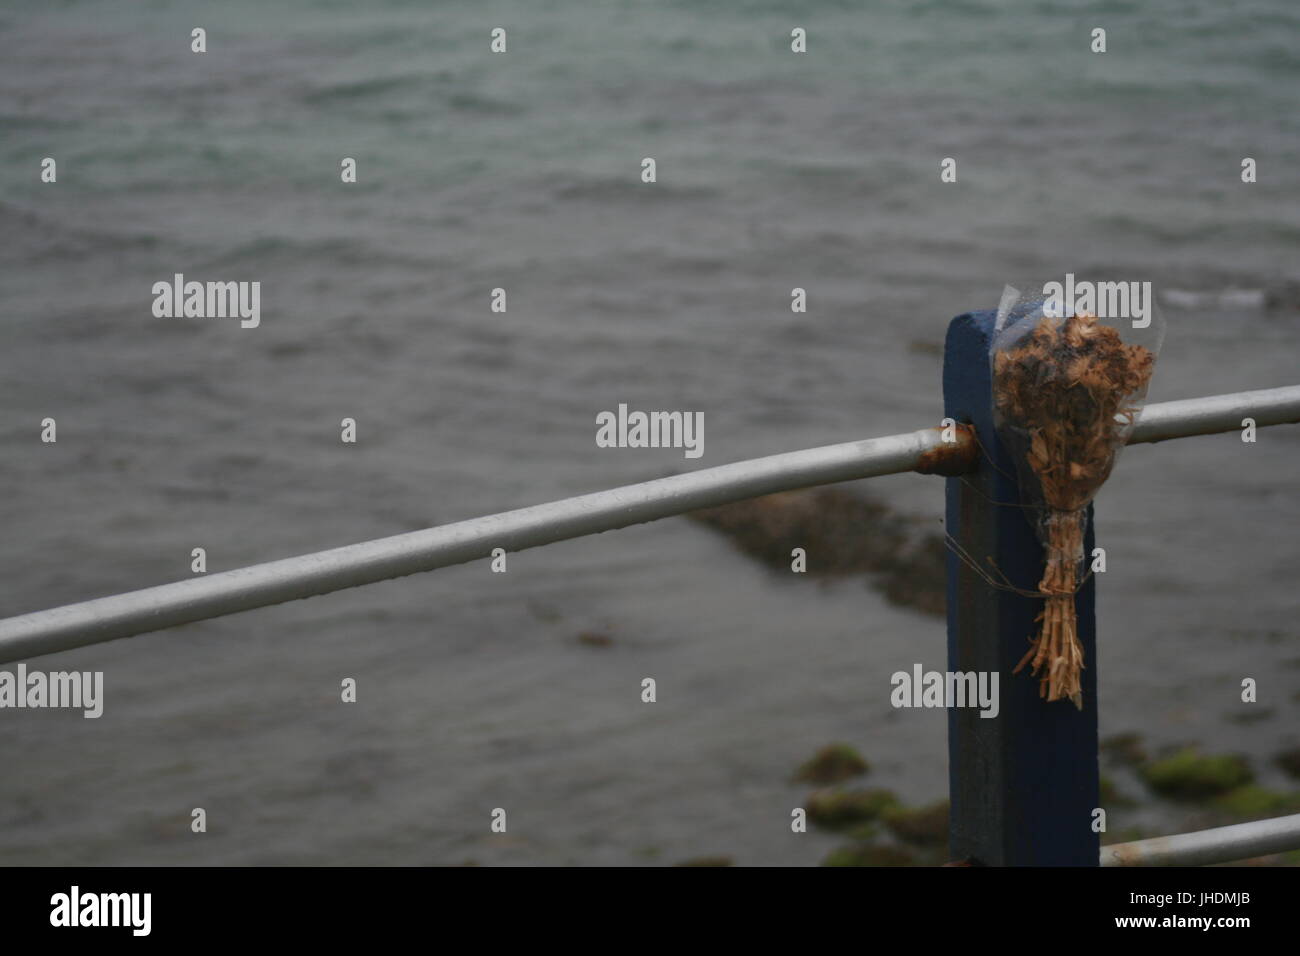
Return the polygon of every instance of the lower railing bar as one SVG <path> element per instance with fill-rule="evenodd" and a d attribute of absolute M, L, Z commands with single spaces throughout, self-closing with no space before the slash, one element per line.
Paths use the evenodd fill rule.
<path fill-rule="evenodd" d="M 1300 849 L 1300 814 L 1108 846 L 1101 848 L 1101 866 L 1196 866 L 1244 860 L 1266 855 Z"/>
<path fill-rule="evenodd" d="M 489 516 L 195 578 L 0 620 L 0 663 L 6 663 L 485 558 L 497 547 L 512 552 L 780 491 L 917 470 L 929 473 L 957 474 L 974 466 L 978 451 L 966 431 L 957 430 L 955 442 L 945 443 L 938 427 L 910 433 L 803 450 L 729 464 Z M 1258 426 L 1300 421 L 1300 385 L 1147 406 L 1130 442 L 1149 442 L 1240 427 L 1240 417 L 1251 416 Z"/>

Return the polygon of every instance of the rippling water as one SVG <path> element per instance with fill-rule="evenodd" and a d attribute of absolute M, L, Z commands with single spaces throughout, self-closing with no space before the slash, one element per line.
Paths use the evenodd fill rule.
<path fill-rule="evenodd" d="M 1170 325 L 1151 400 L 1296 383 L 1297 309 L 1261 307 L 1262 293 L 1296 276 L 1299 11 L 1291 3 L 1029 3 L 774 3 L 504 3 L 238 3 L 54 4 L 0 11 L 0 517 L 0 613 L 11 614 L 187 577 L 192 547 L 204 546 L 215 571 L 751 456 L 923 427 L 940 417 L 938 343 L 952 314 L 995 305 L 1005 281 L 1104 270 L 1156 283 Z M 475 564 L 61 655 L 41 665 L 106 671 L 105 717 L 9 710 L 0 720 L 0 863 L 646 863 L 722 852 L 742 863 L 816 863 L 835 841 L 789 834 L 790 770 L 826 741 L 851 740 L 874 762 L 871 780 L 918 802 L 942 795 L 947 779 L 943 713 L 890 709 L 888 675 L 944 660 L 942 622 L 891 606 L 863 584 L 773 577 L 697 524 L 675 519 L 511 556 L 507 576 Z M 1245 447 L 1232 434 L 1130 449 L 1098 501 L 1098 532 L 1111 557 L 1099 601 L 1102 733 L 1140 729 L 1157 744 L 1194 741 L 1263 758 L 1298 739 L 1296 428 L 1276 428 Z M 595 448 L 594 415 L 618 404 L 705 412 L 706 455 Z M 152 318 L 150 286 L 172 276 L 262 281 L 262 326 Z M 899 475 L 869 487 L 924 522 L 942 515 L 939 480 Z M 1259 721 L 1238 722 L 1241 677 L 1260 680 Z M 509 808 L 509 840 L 488 837 L 491 808 Z M 489 29 L 508 28 L 509 54 L 487 53 Z M 788 53 L 790 27 L 808 28 L 810 53 Z M 575 634 L 605 628 L 611 648 L 579 646 Z M 58 186 L 38 183 L 41 157 L 58 158 Z M 339 184 L 340 157 L 358 158 L 359 183 Z M 1087 52 L 1092 26 L 1108 28 L 1108 54 Z M 344 676 L 360 682 L 356 706 L 336 702 Z M 658 679 L 660 703 L 639 703 L 641 677 Z M 188 833 L 193 806 L 208 809 L 210 833 Z M 489 289 L 508 289 L 509 313 L 488 312 Z M 942 157 L 958 159 L 959 184 L 939 184 Z M 58 419 L 57 445 L 35 440 L 43 417 Z M 659 183 L 639 184 L 641 157 L 657 158 Z M 790 313 L 791 287 L 808 288 L 809 314 Z M 358 420 L 358 445 L 337 441 L 343 416 Z M 208 29 L 208 54 L 189 53 L 191 27 Z M 1241 157 L 1258 159 L 1259 183 L 1239 182 Z"/>

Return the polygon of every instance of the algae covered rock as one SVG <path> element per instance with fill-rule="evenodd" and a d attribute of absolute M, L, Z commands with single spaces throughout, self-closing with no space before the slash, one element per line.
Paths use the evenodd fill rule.
<path fill-rule="evenodd" d="M 914 855 L 904 848 L 891 845 L 879 845 L 867 843 L 859 843 L 838 848 L 832 851 L 822 862 L 821 866 L 836 867 L 893 867 L 918 865 Z"/>
<path fill-rule="evenodd" d="M 1232 754 L 1206 756 L 1191 748 L 1186 748 L 1170 756 L 1153 762 L 1142 769 L 1141 776 L 1152 790 L 1163 796 L 1179 800 L 1196 800 L 1224 794 L 1253 780 L 1253 773 L 1244 757 Z"/>
<path fill-rule="evenodd" d="M 796 771 L 794 778 L 795 782 L 805 782 L 820 785 L 836 784 L 868 772 L 870 764 L 849 744 L 835 743 L 822 748 Z"/>
<path fill-rule="evenodd" d="M 899 803 L 892 791 L 881 789 L 829 789 L 813 793 L 806 802 L 807 817 L 813 823 L 824 828 L 840 830 L 871 822 Z"/>
<path fill-rule="evenodd" d="M 1215 798 L 1214 806 L 1240 820 L 1251 820 L 1300 812 L 1300 795 L 1277 792 L 1255 784 L 1245 784 Z"/>
<path fill-rule="evenodd" d="M 888 505 L 869 497 L 832 487 L 777 493 L 689 513 L 687 517 L 729 538 L 739 550 L 775 571 L 789 573 L 794 549 L 803 549 L 807 557 L 806 574 L 815 577 L 839 577 L 858 574 L 872 575 L 874 584 L 891 602 L 941 617 L 945 609 L 945 548 L 943 536 L 920 530 L 915 521 L 893 512 Z"/>
<path fill-rule="evenodd" d="M 886 825 L 900 840 L 917 846 L 934 847 L 946 845 L 949 832 L 949 802 L 944 800 L 919 808 L 892 807 L 884 812 L 883 819 Z"/>

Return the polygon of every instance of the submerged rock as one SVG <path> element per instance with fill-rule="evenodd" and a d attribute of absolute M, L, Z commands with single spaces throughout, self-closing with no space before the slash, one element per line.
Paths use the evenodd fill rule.
<path fill-rule="evenodd" d="M 941 535 L 915 533 L 914 522 L 896 514 L 887 506 L 863 496 L 832 487 L 784 492 L 690 513 L 686 516 L 728 536 L 741 551 L 775 570 L 791 572 L 794 548 L 805 551 L 808 575 L 830 577 L 860 574 L 873 576 L 875 586 L 893 603 L 941 616 L 945 606 L 945 545 Z"/>
<path fill-rule="evenodd" d="M 934 616 L 943 616 L 946 611 L 945 571 L 946 547 L 943 539 L 936 535 L 927 535 L 911 543 L 882 573 L 877 585 L 892 603 L 915 609 Z"/>
<path fill-rule="evenodd" d="M 806 810 L 809 821 L 826 829 L 840 830 L 871 822 L 899 803 L 893 792 L 885 789 L 831 789 L 814 792 L 806 802 Z"/>
<path fill-rule="evenodd" d="M 946 846 L 949 833 L 949 801 L 945 800 L 920 808 L 893 807 L 883 814 L 884 822 L 899 840 L 919 846 L 930 847 Z"/>
<path fill-rule="evenodd" d="M 1123 807 L 1131 807 L 1135 805 L 1135 801 L 1129 798 L 1120 792 L 1111 778 L 1103 774 L 1099 780 L 1099 796 L 1103 806 L 1116 808 Z"/>
<path fill-rule="evenodd" d="M 1246 821 L 1300 812 L 1300 795 L 1277 792 L 1254 784 L 1246 784 L 1221 795 L 1214 800 L 1215 807 L 1228 813 L 1236 820 Z"/>
<path fill-rule="evenodd" d="M 1300 779 L 1300 746 L 1279 753 L 1274 759 L 1276 764 L 1290 777 Z"/>
<path fill-rule="evenodd" d="M 1133 732 L 1127 732 L 1113 735 L 1104 739 L 1100 743 L 1100 749 L 1103 755 L 1116 763 L 1133 766 L 1145 763 L 1148 757 L 1140 734 Z"/>
<path fill-rule="evenodd" d="M 1270 311 L 1300 311 L 1300 281 L 1288 279 L 1278 281 L 1269 285 L 1264 292 L 1263 303 L 1265 308 Z"/>
<path fill-rule="evenodd" d="M 794 778 L 795 782 L 803 782 L 821 785 L 835 784 L 868 772 L 869 764 L 852 746 L 841 743 L 835 743 L 822 748 L 796 771 Z"/>
<path fill-rule="evenodd" d="M 1253 780 L 1253 774 L 1245 758 L 1234 754 L 1203 756 L 1193 748 L 1185 748 L 1174 755 L 1155 761 L 1141 770 L 1141 776 L 1152 790 L 1163 796 L 1179 800 L 1196 800 L 1226 793 Z"/>
<path fill-rule="evenodd" d="M 895 845 L 882 845 L 867 843 L 859 843 L 838 848 L 830 853 L 822 862 L 821 866 L 836 867 L 882 867 L 913 866 L 917 865 L 916 857 L 906 849 Z"/>

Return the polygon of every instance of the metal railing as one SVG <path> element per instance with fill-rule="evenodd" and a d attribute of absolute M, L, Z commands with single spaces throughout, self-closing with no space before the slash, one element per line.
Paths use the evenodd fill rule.
<path fill-rule="evenodd" d="M 0 620 L 0 663 L 13 662 L 489 557 L 495 548 L 513 552 L 777 492 L 910 471 L 953 476 L 974 470 L 980 454 L 973 431 L 958 426 L 951 442 L 945 442 L 939 427 L 898 435 L 820 447 L 739 462 L 423 530 L 284 559 Z M 1259 427 L 1300 422 L 1300 385 L 1148 405 L 1128 440 L 1134 444 L 1238 430 L 1247 416 Z M 1217 862 L 1251 853 L 1300 848 L 1299 816 L 1103 848 L 1103 865 Z M 1221 856 L 1225 849 L 1240 853 L 1234 857 Z"/>
<path fill-rule="evenodd" d="M 0 620 L 0 664 L 126 637 L 485 558 L 497 547 L 513 552 L 786 490 L 918 470 L 942 474 L 973 466 L 978 451 L 969 432 L 958 431 L 954 444 L 943 443 L 939 427 L 909 433 L 808 449 L 729 464 L 446 525 L 218 573 Z M 1300 421 L 1300 385 L 1147 405 L 1129 440 L 1134 444 L 1237 430 L 1246 415 L 1262 426 Z"/>
<path fill-rule="evenodd" d="M 1107 867 L 1148 866 L 1197 866 L 1228 862 L 1292 850 L 1300 849 L 1300 814 L 1217 828 L 1106 846 L 1101 849 L 1100 865 Z"/>

